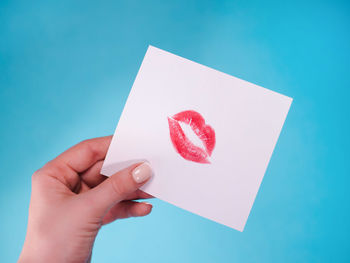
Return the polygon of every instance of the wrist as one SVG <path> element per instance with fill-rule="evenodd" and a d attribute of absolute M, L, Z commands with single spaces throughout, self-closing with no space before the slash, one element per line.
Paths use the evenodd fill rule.
<path fill-rule="evenodd" d="M 35 262 L 39 263 L 44 262 L 53 262 L 51 263 L 60 262 L 68 262 L 62 258 L 63 254 L 58 252 L 59 244 L 54 245 L 46 239 L 37 237 L 29 237 L 27 236 L 23 246 L 23 248 L 18 261 L 20 263 L 26 263 Z"/>
<path fill-rule="evenodd" d="M 45 262 L 56 263 L 73 263 L 90 262 L 91 258 L 91 254 L 94 238 L 86 244 L 86 241 L 81 244 L 76 241 L 70 242 L 75 239 L 67 237 L 63 239 L 56 238 L 60 235 L 54 235 L 54 237 L 32 235 L 26 237 L 21 254 L 18 261 L 20 263 L 29 263 L 33 262 L 38 263 Z"/>

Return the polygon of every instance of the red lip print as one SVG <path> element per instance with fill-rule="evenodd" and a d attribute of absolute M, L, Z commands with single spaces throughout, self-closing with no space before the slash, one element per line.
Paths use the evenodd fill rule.
<path fill-rule="evenodd" d="M 170 137 L 173 145 L 175 149 L 184 159 L 195 162 L 200 163 L 210 163 L 207 157 L 211 156 L 213 150 L 216 142 L 214 129 L 210 126 L 206 124 L 204 119 L 197 111 L 189 110 L 178 113 L 171 117 L 168 117 L 168 120 L 170 132 Z M 205 150 L 193 144 L 186 136 L 179 123 L 179 122 L 183 122 L 191 127 L 193 131 L 203 143 L 205 147 Z"/>

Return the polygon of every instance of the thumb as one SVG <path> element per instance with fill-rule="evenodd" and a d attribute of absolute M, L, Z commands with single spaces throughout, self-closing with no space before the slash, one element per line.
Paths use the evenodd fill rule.
<path fill-rule="evenodd" d="M 125 199 L 125 197 L 134 192 L 149 180 L 153 173 L 152 169 L 148 163 L 144 162 L 145 163 L 131 165 L 131 166 L 120 171 L 110 177 L 104 181 L 99 185 L 87 192 L 85 197 L 92 209 L 94 214 L 103 216 L 107 211 L 117 203 Z"/>

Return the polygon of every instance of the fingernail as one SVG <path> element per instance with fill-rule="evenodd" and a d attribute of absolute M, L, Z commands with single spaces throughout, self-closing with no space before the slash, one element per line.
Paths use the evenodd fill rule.
<path fill-rule="evenodd" d="M 132 172 L 132 175 L 136 183 L 142 183 L 149 179 L 152 175 L 153 173 L 152 169 L 148 163 L 146 162 L 143 163 L 135 168 Z"/>

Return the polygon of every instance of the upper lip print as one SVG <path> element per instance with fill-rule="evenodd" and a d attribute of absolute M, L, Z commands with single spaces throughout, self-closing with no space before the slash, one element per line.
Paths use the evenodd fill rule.
<path fill-rule="evenodd" d="M 169 128 L 170 132 L 170 137 L 173 145 L 176 150 L 184 159 L 195 162 L 200 163 L 210 163 L 207 157 L 210 157 L 215 146 L 215 133 L 214 129 L 210 126 L 206 124 L 204 119 L 198 112 L 191 110 L 187 110 L 176 114 L 172 117 L 168 117 Z M 179 122 L 189 125 L 193 131 L 203 143 L 204 149 L 193 144 L 187 137 L 181 127 Z"/>

